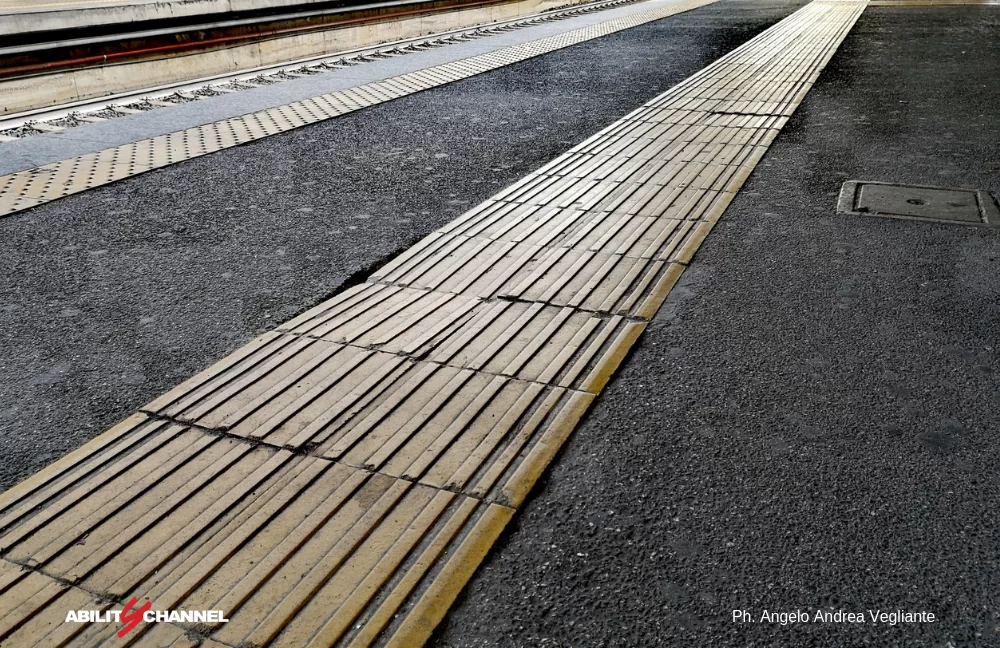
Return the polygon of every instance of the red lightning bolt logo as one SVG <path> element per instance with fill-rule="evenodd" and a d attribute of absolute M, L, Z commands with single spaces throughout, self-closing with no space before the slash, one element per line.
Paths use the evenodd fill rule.
<path fill-rule="evenodd" d="M 120 619 L 125 625 L 117 634 L 120 639 L 137 626 L 142 620 L 145 612 L 151 609 L 151 602 L 147 600 L 142 606 L 135 610 L 131 608 L 138 602 L 136 596 L 131 599 L 121 612 Z"/>

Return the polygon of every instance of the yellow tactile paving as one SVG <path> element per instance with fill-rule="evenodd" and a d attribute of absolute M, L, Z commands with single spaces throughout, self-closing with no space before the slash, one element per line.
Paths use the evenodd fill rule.
<path fill-rule="evenodd" d="M 646 325 L 619 317 L 601 318 L 573 308 L 561 308 L 538 303 L 497 301 L 482 304 L 469 322 L 426 353 L 428 360 L 488 373 L 513 376 L 521 379 L 596 393 L 621 359 L 616 353 L 624 338 L 635 339 Z"/>
<path fill-rule="evenodd" d="M 561 34 L 430 68 L 253 113 L 139 141 L 0 177 L 0 217 L 108 183 L 314 123 L 468 77 L 712 3 L 717 0 L 674 0 L 669 4 Z"/>
<path fill-rule="evenodd" d="M 96 645 L 100 644 L 101 626 L 66 621 L 68 611 L 84 611 L 101 613 L 122 607 L 82 589 L 57 580 L 34 570 L 29 570 L 5 560 L 0 560 L 0 645 L 13 647 L 56 648 L 67 645 Z M 146 644 L 161 648 L 225 648 L 219 644 L 212 646 L 210 642 L 201 642 L 187 637 L 184 629 L 164 623 L 147 627 Z M 114 635 L 122 628 L 116 625 L 112 631 L 104 633 L 113 636 L 117 645 L 126 645 L 138 636 L 138 627 L 124 640 Z"/>
<path fill-rule="evenodd" d="M 481 301 L 474 298 L 374 284 L 362 284 L 346 291 L 280 326 L 278 330 L 381 351 L 419 357 L 470 317 Z"/>
<path fill-rule="evenodd" d="M 646 325 L 619 317 L 600 317 L 571 308 L 561 308 L 539 303 L 504 301 L 491 302 L 457 295 L 375 284 L 362 284 L 284 324 L 277 330 L 409 357 L 419 360 L 557 386 L 596 392 L 619 361 L 615 352 L 622 336 L 634 339 Z M 231 372 L 242 372 L 241 367 L 223 363 L 219 367 L 232 367 Z M 241 366 L 248 367 L 254 360 L 250 358 Z"/>
<path fill-rule="evenodd" d="M 450 558 L 493 540 L 511 514 L 509 508 L 320 459 L 232 439 L 209 436 L 182 425 L 135 416 L 113 432 L 114 441 L 90 445 L 68 466 L 31 488 L 2 497 L 3 541 L 7 559 L 34 566 L 35 571 L 22 571 L 10 562 L 0 561 L 0 579 L 8 585 L 0 600 L 12 620 L 51 628 L 58 638 L 79 630 L 81 644 L 109 640 L 119 628 L 62 624 L 68 609 L 112 609 L 86 592 L 127 600 L 138 591 L 155 603 L 154 609 L 224 610 L 228 623 L 177 627 L 161 624 L 140 626 L 128 639 L 162 647 L 191 629 L 227 646 L 257 645 L 300 646 L 312 641 L 325 646 L 365 631 L 414 632 L 392 617 L 400 612 L 431 613 L 423 599 L 455 572 L 470 568 L 464 560 L 450 565 Z"/>
<path fill-rule="evenodd" d="M 101 609 L 92 596 L 37 572 L 29 571 L 6 561 L 0 560 L 0 642 L 4 645 L 58 645 L 79 629 L 63 623 L 66 609 Z"/>
<path fill-rule="evenodd" d="M 630 348 L 862 10 L 864 2 L 813 2 L 715 63 L 431 235 L 372 275 L 368 282 L 337 295 L 253 342 L 151 403 L 137 415 L 0 497 L 0 568 L 0 639 L 35 628 L 52 645 L 96 645 L 115 636 L 119 624 L 59 625 L 65 606 L 121 605 L 132 595 L 151 599 L 158 609 L 223 609 L 230 621 L 209 625 L 143 624 L 126 640 L 144 645 L 264 646 L 419 646 L 424 642 Z M 317 117 L 310 110 L 298 109 L 254 122 L 263 134 Z M 199 152 L 221 144 L 180 134 L 178 147 Z M 379 100 L 393 89 L 361 89 L 349 96 L 357 103 Z M 434 71 L 434 82 L 468 73 L 468 63 Z M 166 161 L 125 155 L 120 164 L 160 164 Z M 427 75 L 416 74 L 398 83 L 419 84 Z"/>
<path fill-rule="evenodd" d="M 478 297 L 545 302 L 557 306 L 568 306 L 601 313 L 645 317 L 655 311 L 661 301 L 657 296 L 664 285 L 672 285 L 677 271 L 670 263 L 654 258 L 633 257 L 568 248 L 551 248 L 447 234 L 433 234 L 372 275 L 372 280 L 389 284 Z"/>
<path fill-rule="evenodd" d="M 618 320 L 604 322 L 581 313 L 509 305 L 508 314 L 491 304 L 453 339 L 447 339 L 432 353 L 450 365 L 412 359 L 311 339 L 270 333 L 251 355 L 224 362 L 149 405 L 149 412 L 267 444 L 329 458 L 350 465 L 435 486 L 488 496 L 492 487 L 561 419 L 568 403 L 590 398 L 589 394 L 568 392 L 557 385 L 566 384 L 596 391 L 621 359 L 614 352 L 615 342 L 636 337 L 642 326 Z M 501 374 L 505 372 L 538 379 L 535 383 Z M 579 330 L 570 326 L 588 320 Z"/>

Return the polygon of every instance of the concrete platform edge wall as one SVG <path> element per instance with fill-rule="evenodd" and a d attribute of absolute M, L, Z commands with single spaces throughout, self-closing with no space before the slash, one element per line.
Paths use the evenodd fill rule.
<path fill-rule="evenodd" d="M 400 18 L 379 20 L 368 23 L 254 42 L 227 48 L 180 56 L 93 67 L 9 80 L 0 82 L 0 94 L 4 99 L 0 114 L 8 114 L 102 97 L 149 87 L 278 64 L 288 61 L 368 47 L 398 40 L 518 18 L 558 7 L 585 3 L 589 0 L 516 0 L 471 8 Z"/>

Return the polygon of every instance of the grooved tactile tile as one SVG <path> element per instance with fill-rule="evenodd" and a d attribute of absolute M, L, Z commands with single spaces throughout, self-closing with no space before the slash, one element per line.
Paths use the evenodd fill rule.
<path fill-rule="evenodd" d="M 221 609 L 230 621 L 206 625 L 142 624 L 123 642 L 152 646 L 420 646 L 425 641 L 621 361 L 865 6 L 864 2 L 816 1 L 426 238 L 368 278 L 257 339 L 156 400 L 129 419 L 0 497 L 0 639 L 42 637 L 41 645 L 120 645 L 114 623 L 62 624 L 66 605 L 94 610 L 120 606 L 132 596 L 151 599 L 156 609 Z M 313 119 L 316 106 L 290 109 L 254 122 L 261 134 Z M 392 89 L 371 88 L 344 95 L 350 106 L 379 99 Z M 178 134 L 188 153 L 219 145 L 226 132 L 209 142 Z M 92 164 L 142 164 L 150 158 L 125 156 Z M 436 80 L 466 73 L 462 65 L 433 72 Z M 416 83 L 423 77 L 409 75 L 399 84 Z"/>
<path fill-rule="evenodd" d="M 650 317 L 679 275 L 680 266 L 657 259 L 634 257 L 567 248 L 550 248 L 435 233 L 372 275 L 373 281 L 478 297 L 542 302 L 558 306 L 568 306 L 601 313 Z"/>
<path fill-rule="evenodd" d="M 185 426 L 136 415 L 76 454 L 73 461 L 49 468 L 46 480 L 9 492 L 0 500 L 6 561 L 0 561 L 0 580 L 8 585 L 0 604 L 21 614 L 29 628 L 48 631 L 52 646 L 68 639 L 83 646 L 115 641 L 116 624 L 62 624 L 66 609 L 118 609 L 95 599 L 127 599 L 137 590 L 156 603 L 154 609 L 226 609 L 227 623 L 200 625 L 143 624 L 127 638 L 162 647 L 192 630 L 225 646 L 261 645 L 300 646 L 312 641 L 324 645 L 387 633 L 403 645 L 421 619 L 436 612 L 447 583 L 465 568 L 470 555 L 482 555 L 513 510 L 437 489 L 274 448 L 196 432 Z M 23 571 L 10 561 L 33 566 L 34 571 Z M 39 614 L 41 609 L 59 611 L 55 616 Z"/>
<path fill-rule="evenodd" d="M 374 284 L 362 284 L 347 291 L 279 327 L 278 331 L 400 355 L 419 360 L 596 393 L 622 359 L 618 349 L 625 339 L 635 339 L 646 325 L 620 317 L 599 317 L 576 309 L 555 307 L 540 303 L 483 300 L 461 296 Z M 232 377 L 252 370 L 262 360 L 244 356 L 250 345 L 181 387 L 183 395 L 217 376 L 216 371 L 228 370 Z M 174 391 L 150 406 L 153 412 L 174 397 Z"/>
<path fill-rule="evenodd" d="M 571 248 L 583 251 L 600 252 L 636 258 L 686 262 L 688 247 L 711 228 L 711 222 L 700 223 L 663 217 L 643 216 L 624 213 L 551 208 L 489 201 L 441 229 L 442 234 L 459 234 L 473 237 L 552 248 Z"/>
<path fill-rule="evenodd" d="M 473 298 L 371 284 L 362 284 L 346 291 L 278 327 L 278 330 L 298 335 L 322 338 L 330 341 L 411 356 L 420 356 L 428 346 L 434 344 L 471 317 L 480 302 Z"/>
<path fill-rule="evenodd" d="M 81 627 L 63 623 L 68 609 L 80 609 L 103 610 L 110 607 L 110 603 L 100 603 L 94 596 L 37 572 L 28 570 L 5 560 L 0 560 L 0 637 L 3 645 L 20 646 L 60 646 L 77 632 Z M 160 645 L 170 645 L 168 640 Z"/>
<path fill-rule="evenodd" d="M 10 174 L 0 177 L 0 217 L 101 185 L 338 116 L 462 79 L 712 3 L 717 0 L 674 0 L 666 5 L 553 36 L 421 70 L 245 115 L 199 126 Z"/>
<path fill-rule="evenodd" d="M 352 466 L 486 497 L 494 485 L 556 431 L 581 416 L 580 403 L 590 403 L 591 395 L 463 367 L 416 361 L 387 353 L 278 334 L 266 334 L 254 347 L 253 353 L 230 358 L 147 406 L 149 412 L 274 446 L 324 457 Z M 593 350 L 602 348 L 613 328 L 593 334 L 597 321 L 589 328 L 559 332 L 558 342 L 589 344 L 582 356 L 568 367 L 576 349 L 569 344 L 557 347 L 560 355 L 527 365 L 525 374 L 574 384 L 579 367 L 588 365 Z M 532 334 L 566 319 L 565 315 L 532 327 L 521 339 L 499 338 L 513 349 L 498 359 L 491 348 L 469 358 L 465 337 L 448 342 L 439 353 L 442 358 L 455 358 L 460 365 L 482 365 L 492 358 L 497 369 L 520 368 L 532 356 L 519 350 L 545 338 Z M 612 355 L 584 380 L 584 386 L 598 383 L 607 374 Z M 482 323 L 468 333 L 482 337 Z M 488 345 L 471 345 L 477 351 Z"/>

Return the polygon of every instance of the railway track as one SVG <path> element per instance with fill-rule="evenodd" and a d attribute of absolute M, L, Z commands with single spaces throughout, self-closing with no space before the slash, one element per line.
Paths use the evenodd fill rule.
<path fill-rule="evenodd" d="M 637 2 L 642 0 L 597 0 L 561 7 L 518 18 L 383 43 L 374 46 L 295 59 L 278 64 L 244 69 L 238 71 L 181 80 L 97 98 L 11 113 L 0 117 L 0 139 L 5 141 L 43 133 L 57 132 L 80 124 L 163 108 L 223 93 L 234 92 L 376 60 L 448 45 Z M 95 46 L 109 38 L 108 33 L 64 40 L 31 43 L 0 48 L 0 63 L 29 52 L 59 52 L 76 51 L 85 46 Z M 47 71 L 65 70 L 72 60 L 51 58 L 52 66 L 28 70 L 22 63 L 20 75 L 34 78 L 43 77 Z M 118 42 L 148 43 L 153 34 L 149 29 L 117 34 Z M 250 19 L 240 18 L 229 21 L 200 25 L 202 34 L 226 25 L 233 29 L 244 29 Z M 11 66 L 4 67 L 0 64 L 0 79 L 18 74 Z M 179 48 L 163 51 L 162 56 L 177 55 L 186 50 Z M 78 65 L 99 65 L 103 63 L 87 58 Z M 157 35 L 168 35 L 168 30 L 156 30 Z M 403 3 L 394 2 L 383 5 L 396 7 Z M 276 16 L 269 16 L 265 19 L 272 22 Z M 380 5 L 363 5 L 369 9 Z M 298 15 L 315 14 L 311 11 Z M 362 7 L 354 6 L 352 12 Z M 288 13 L 280 19 L 288 19 Z"/>

